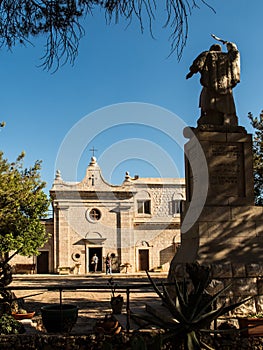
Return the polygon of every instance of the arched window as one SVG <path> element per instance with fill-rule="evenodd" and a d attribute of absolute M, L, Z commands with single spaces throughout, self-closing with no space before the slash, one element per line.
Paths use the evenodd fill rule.
<path fill-rule="evenodd" d="M 151 202 L 149 193 L 146 191 L 142 191 L 136 194 L 137 214 L 151 214 Z"/>
<path fill-rule="evenodd" d="M 182 202 L 184 199 L 184 198 L 183 194 L 179 193 L 180 194 L 176 193 L 173 195 L 172 206 L 172 213 L 173 215 L 180 214 L 182 211 Z"/>

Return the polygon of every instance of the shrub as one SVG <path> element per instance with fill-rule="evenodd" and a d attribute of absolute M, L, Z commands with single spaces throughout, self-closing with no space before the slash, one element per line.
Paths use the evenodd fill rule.
<path fill-rule="evenodd" d="M 5 314 L 0 317 L 0 333 L 1 335 L 16 334 L 20 334 L 25 332 L 25 330 L 23 324 L 17 321 L 13 318 L 13 316 L 6 314 Z"/>

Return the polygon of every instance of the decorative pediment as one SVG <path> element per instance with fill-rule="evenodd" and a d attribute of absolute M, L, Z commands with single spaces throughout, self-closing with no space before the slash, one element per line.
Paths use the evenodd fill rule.
<path fill-rule="evenodd" d="M 96 245 L 102 245 L 103 243 L 107 238 L 103 238 L 101 234 L 97 232 L 88 232 L 83 240 L 86 243 Z"/>

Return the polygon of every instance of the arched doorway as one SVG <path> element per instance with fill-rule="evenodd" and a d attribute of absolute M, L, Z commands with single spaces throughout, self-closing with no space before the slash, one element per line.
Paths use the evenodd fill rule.
<path fill-rule="evenodd" d="M 150 261 L 151 257 L 152 259 L 152 255 L 150 249 L 151 248 L 152 248 L 147 241 L 138 241 L 136 244 L 136 271 L 142 271 L 149 270 L 151 266 Z"/>

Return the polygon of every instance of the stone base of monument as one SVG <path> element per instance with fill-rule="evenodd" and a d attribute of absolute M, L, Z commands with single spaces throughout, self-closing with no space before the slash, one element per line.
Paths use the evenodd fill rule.
<path fill-rule="evenodd" d="M 197 261 L 201 264 L 212 266 L 212 278 L 217 281 L 219 286 L 224 287 L 229 283 L 233 283 L 228 295 L 232 302 L 248 296 L 263 294 L 263 207 L 254 207 L 252 141 L 251 135 L 247 134 L 244 128 L 237 126 L 233 127 L 204 125 L 197 128 L 187 128 L 184 135 L 190 139 L 185 146 L 185 166 L 187 197 L 182 215 L 181 245 L 171 263 L 169 274 L 169 279 L 185 277 L 185 263 Z M 244 312 L 247 307 L 250 312 L 263 312 L 263 296 L 254 298 L 251 302 L 242 306 Z"/>
<path fill-rule="evenodd" d="M 263 207 L 249 206 L 205 206 L 202 211 L 198 219 L 186 232 L 182 232 L 181 237 L 181 247 L 175 257 L 176 261 L 179 263 L 191 262 L 197 260 L 202 263 L 210 264 L 213 263 L 224 263 L 228 262 L 248 264 L 263 262 L 263 256 L 262 242 L 263 238 Z"/>
<path fill-rule="evenodd" d="M 205 206 L 254 206 L 254 201 L 252 141 L 251 135 L 246 133 L 245 129 L 241 127 L 232 127 L 227 129 L 224 125 L 222 131 L 217 131 L 219 126 L 207 128 L 186 128 L 183 134 L 190 139 L 185 146 L 185 170 L 187 197 L 187 201 L 190 202 L 197 196 L 206 196 Z M 233 132 L 233 130 L 238 130 L 242 132 Z"/>

